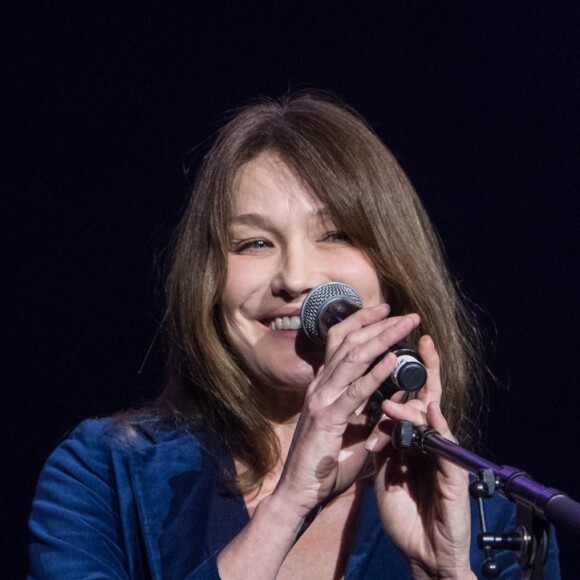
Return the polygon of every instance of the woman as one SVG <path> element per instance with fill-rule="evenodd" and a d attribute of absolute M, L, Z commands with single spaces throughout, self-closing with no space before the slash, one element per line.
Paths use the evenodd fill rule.
<path fill-rule="evenodd" d="M 224 127 L 204 161 L 179 230 L 167 286 L 168 387 L 154 407 L 112 419 L 85 422 L 54 453 L 43 470 L 32 513 L 31 577 L 275 578 L 474 578 L 482 557 L 473 546 L 466 472 L 445 461 L 412 453 L 398 454 L 389 443 L 393 422 L 402 419 L 432 426 L 448 438 L 466 438 L 470 382 L 477 373 L 477 335 L 446 271 L 435 233 L 409 182 L 388 150 L 353 111 L 328 99 L 306 94 L 277 103 L 267 101 L 242 110 Z M 308 292 L 321 283 L 336 280 L 351 285 L 362 298 L 363 308 L 330 329 L 325 348 L 312 344 L 299 328 L 299 309 Z M 385 351 L 403 339 L 419 351 L 428 372 L 427 384 L 408 402 L 398 394 L 383 402 L 381 420 L 372 427 L 364 411 L 366 401 L 394 369 L 396 358 Z M 487 525 L 495 532 L 513 528 L 513 511 L 503 502 L 491 499 Z M 505 577 L 519 577 L 513 554 L 498 555 Z M 552 558 L 551 573 L 557 573 L 557 562 Z"/>

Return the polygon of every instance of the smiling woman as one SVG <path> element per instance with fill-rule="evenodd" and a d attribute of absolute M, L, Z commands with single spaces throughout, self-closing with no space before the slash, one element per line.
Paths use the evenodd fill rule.
<path fill-rule="evenodd" d="M 264 102 L 243 109 L 223 128 L 200 168 L 189 204 L 179 228 L 167 283 L 168 382 L 156 404 L 108 419 L 84 422 L 52 455 L 41 475 L 31 521 L 31 577 L 36 578 L 278 578 L 471 578 L 483 559 L 473 539 L 466 473 L 444 460 L 394 451 L 389 438 L 396 420 L 431 425 L 445 437 L 466 440 L 470 424 L 469 408 L 479 370 L 477 328 L 448 274 L 436 236 L 416 193 L 390 152 L 355 112 L 334 100 L 310 94 Z M 299 309 L 312 288 L 334 280 L 353 286 L 364 306 L 330 328 L 324 347 L 310 341 L 300 327 Z M 427 384 L 412 398 L 397 393 L 382 403 L 383 415 L 375 425 L 364 413 L 366 403 L 396 366 L 396 356 L 385 352 L 403 339 L 419 352 L 427 371 Z M 514 514 L 507 502 L 493 499 L 487 522 L 496 531 L 512 528 Z M 502 578 L 520 577 L 514 555 L 501 551 Z M 559 576 L 555 543 L 546 568 L 551 579 Z"/>
<path fill-rule="evenodd" d="M 239 111 L 221 132 L 198 173 L 190 203 L 182 222 L 167 287 L 167 318 L 170 373 L 174 377 L 164 396 L 179 410 L 195 400 L 194 409 L 205 417 L 211 417 L 217 432 L 230 432 L 229 442 L 235 455 L 242 458 L 249 468 L 239 481 L 243 490 L 255 487 L 278 459 L 278 443 L 261 407 L 264 402 L 255 381 L 249 378 L 245 361 L 231 346 L 224 335 L 220 303 L 228 274 L 228 262 L 231 257 L 235 197 L 252 162 L 264 154 L 284 172 L 274 179 L 278 188 L 289 193 L 293 186 L 302 189 L 335 236 L 347 239 L 351 247 L 360 249 L 375 269 L 383 299 L 387 301 L 392 314 L 419 313 L 422 328 L 412 331 L 409 341 L 416 348 L 421 332 L 430 334 L 442 355 L 441 372 L 446 388 L 441 404 L 454 433 L 462 440 L 468 439 L 470 423 L 469 408 L 472 385 L 477 384 L 479 371 L 477 329 L 459 298 L 441 255 L 438 239 L 413 188 L 391 153 L 355 112 L 336 101 L 307 94 L 277 102 L 266 101 Z M 299 334 L 295 348 L 313 364 L 320 358 L 316 347 Z M 269 182 L 262 183 L 260 206 L 268 200 Z M 285 219 L 290 221 L 294 208 L 287 207 Z"/>
<path fill-rule="evenodd" d="M 301 186 L 280 157 L 269 153 L 263 153 L 242 167 L 234 192 L 230 233 L 231 245 L 227 263 L 227 278 L 220 304 L 223 326 L 229 343 L 241 356 L 253 377 L 263 388 L 261 402 L 265 405 L 271 389 L 280 388 L 298 390 L 296 400 L 300 406 L 278 405 L 289 416 L 300 412 L 305 391 L 323 362 L 324 352 L 317 348 L 318 360 L 300 355 L 296 348 L 300 307 L 306 293 L 320 283 L 331 280 L 340 280 L 355 286 L 365 306 L 377 306 L 382 300 L 379 281 L 375 270 L 364 252 L 349 243 L 346 236 L 339 231 L 314 195 Z"/>

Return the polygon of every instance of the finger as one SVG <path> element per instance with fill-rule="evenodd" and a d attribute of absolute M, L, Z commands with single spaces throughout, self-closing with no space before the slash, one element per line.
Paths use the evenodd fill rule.
<path fill-rule="evenodd" d="M 410 317 L 406 322 L 413 321 L 410 331 L 419 324 L 420 320 L 418 314 L 412 314 L 401 316 L 388 317 L 390 310 L 390 306 L 386 304 L 382 304 L 375 307 L 362 309 L 358 311 L 341 322 L 332 326 L 329 330 L 326 339 L 326 349 L 327 353 L 332 353 L 337 350 L 348 340 L 357 339 L 359 343 L 369 339 L 383 331 L 391 327 L 397 326 L 403 319 Z"/>
<path fill-rule="evenodd" d="M 418 392 L 417 399 L 423 402 L 426 408 L 432 401 L 441 402 L 442 388 L 440 374 L 440 359 L 432 339 L 427 335 L 423 335 L 419 341 L 418 348 L 419 353 L 424 363 L 427 373 L 427 380 L 425 386 Z"/>
<path fill-rule="evenodd" d="M 325 376 L 340 388 L 340 386 L 344 387 L 360 376 L 382 355 L 388 350 L 391 345 L 399 341 L 410 333 L 420 322 L 418 315 L 412 314 L 397 318 L 395 321 L 383 321 L 372 326 L 354 330 L 345 337 L 342 343 L 325 364 Z"/>
<path fill-rule="evenodd" d="M 390 306 L 387 304 L 380 304 L 374 307 L 361 309 L 349 316 L 341 322 L 332 326 L 329 330 L 326 339 L 326 348 L 327 352 L 334 352 L 343 342 L 346 336 L 356 330 L 370 326 L 386 319 L 390 311 Z"/>
<path fill-rule="evenodd" d="M 383 414 L 365 441 L 365 449 L 370 452 L 377 453 L 384 453 L 391 441 L 394 422 L 388 418 L 385 414 Z"/>
<path fill-rule="evenodd" d="M 356 412 L 361 406 L 365 404 L 371 395 L 375 392 L 378 387 L 393 371 L 396 365 L 397 358 L 393 353 L 389 353 L 372 368 L 369 372 L 350 383 L 339 398 L 337 399 L 336 408 L 339 412 L 349 415 Z"/>
<path fill-rule="evenodd" d="M 382 404 L 382 408 L 384 412 L 381 418 L 375 426 L 364 445 L 367 450 L 375 453 L 380 452 L 384 452 L 387 446 L 391 441 L 392 430 L 396 421 L 403 420 L 411 421 L 415 425 L 426 424 L 426 413 L 427 409 L 423 403 L 416 399 L 410 401 L 404 404 L 386 399 Z"/>
<path fill-rule="evenodd" d="M 389 398 L 394 401 L 397 402 L 404 403 L 408 395 L 408 392 L 404 390 L 399 390 L 392 394 Z"/>
<path fill-rule="evenodd" d="M 428 424 L 438 432 L 445 438 L 456 443 L 457 441 L 450 430 L 447 422 L 441 411 L 440 405 L 434 401 L 429 404 L 426 417 Z M 455 479 L 461 486 L 468 478 L 467 472 L 450 461 L 442 458 L 438 458 L 438 462 L 439 468 L 442 474 L 449 479 Z"/>
<path fill-rule="evenodd" d="M 409 421 L 415 426 L 423 425 L 427 423 L 426 410 L 422 402 L 415 399 L 403 404 L 393 401 L 389 399 L 385 399 L 382 403 L 381 407 L 385 415 L 390 419 L 394 421 L 404 420 Z"/>
<path fill-rule="evenodd" d="M 437 431 L 444 437 L 449 440 L 456 442 L 456 439 L 450 430 L 447 422 L 441 411 L 440 406 L 438 402 L 432 401 L 428 406 L 426 414 L 427 423 Z"/>

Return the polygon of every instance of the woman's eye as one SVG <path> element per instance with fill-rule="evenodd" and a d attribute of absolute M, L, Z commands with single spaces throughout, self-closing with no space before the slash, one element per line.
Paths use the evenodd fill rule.
<path fill-rule="evenodd" d="M 262 239 L 254 239 L 250 240 L 246 240 L 234 243 L 233 246 L 233 252 L 238 253 L 259 252 L 260 251 L 271 247 L 271 243 L 266 240 Z"/>
<path fill-rule="evenodd" d="M 326 233 L 323 237 L 323 241 L 334 242 L 336 241 L 341 242 L 349 241 L 348 235 L 343 231 L 331 231 Z"/>

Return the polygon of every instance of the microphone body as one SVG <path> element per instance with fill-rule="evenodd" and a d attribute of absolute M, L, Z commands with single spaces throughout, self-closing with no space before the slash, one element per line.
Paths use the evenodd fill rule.
<path fill-rule="evenodd" d="M 329 329 L 363 307 L 361 299 L 353 288 L 341 282 L 328 282 L 319 285 L 309 292 L 302 305 L 300 316 L 303 330 L 310 340 L 324 346 Z M 389 348 L 387 352 L 393 352 L 397 357 L 397 363 L 394 371 L 381 385 L 378 390 L 383 398 L 388 398 L 397 390 L 416 391 L 423 387 L 427 378 L 426 370 L 419 355 L 403 342 L 399 342 Z M 386 354 L 384 353 L 370 365 L 369 370 Z"/>

